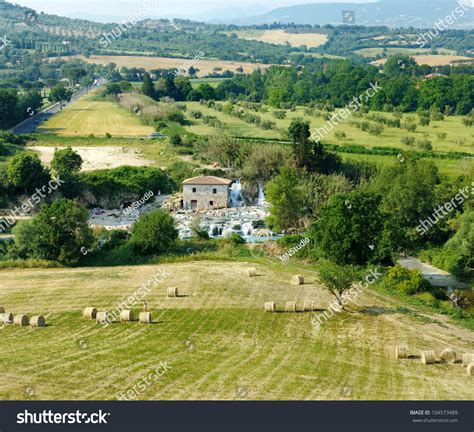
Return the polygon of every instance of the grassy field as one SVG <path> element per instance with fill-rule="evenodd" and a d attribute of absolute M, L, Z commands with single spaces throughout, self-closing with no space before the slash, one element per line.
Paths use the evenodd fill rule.
<path fill-rule="evenodd" d="M 154 128 L 149 126 L 142 125 L 137 117 L 133 114 L 121 108 L 116 104 L 111 102 L 94 100 L 94 95 L 88 95 L 68 106 L 61 112 L 53 116 L 45 123 L 38 128 L 38 132 L 54 133 L 60 136 L 87 136 L 91 134 L 98 136 L 104 136 L 108 133 L 117 136 L 147 136 L 154 132 Z"/>
<path fill-rule="evenodd" d="M 298 47 L 302 45 L 306 45 L 309 48 L 317 47 L 323 45 L 327 42 L 328 38 L 327 34 L 311 33 L 304 33 L 300 34 L 294 33 L 288 33 L 284 30 L 278 29 L 273 30 L 248 30 L 235 32 L 239 38 L 250 40 L 254 40 L 269 43 L 283 45 L 288 44 L 294 47 Z"/>
<path fill-rule="evenodd" d="M 462 117 L 458 116 L 445 117 L 444 121 L 432 121 L 429 126 L 423 126 L 417 125 L 417 129 L 413 134 L 402 128 L 386 127 L 381 136 L 373 136 L 350 124 L 351 120 L 361 121 L 366 120 L 365 116 L 361 118 L 348 118 L 332 130 L 328 135 L 323 138 L 324 142 L 341 145 L 354 144 L 370 147 L 395 147 L 407 150 L 416 150 L 417 146 L 410 147 L 400 142 L 401 136 L 411 136 L 418 140 L 426 138 L 432 142 L 433 149 L 440 152 L 455 151 L 474 153 L 474 129 L 462 125 Z M 280 130 L 286 130 L 290 124 L 292 119 L 299 117 L 309 121 L 313 131 L 317 128 L 322 126 L 327 122 L 321 117 L 309 116 L 304 113 L 304 108 L 299 107 L 294 111 L 287 110 L 287 117 L 281 120 L 275 118 L 272 114 L 275 110 L 269 107 L 269 111 L 264 113 L 249 111 L 250 113 L 258 115 L 263 119 L 275 122 L 277 130 L 265 130 L 253 124 L 249 124 L 238 118 L 218 111 L 195 102 L 186 102 L 188 109 L 186 114 L 193 124 L 186 128 L 191 132 L 199 134 L 212 134 L 219 133 L 218 129 L 205 124 L 200 119 L 196 120 L 191 118 L 190 111 L 201 111 L 204 115 L 215 116 L 226 125 L 224 129 L 230 135 L 269 138 L 281 138 Z M 404 114 L 401 120 L 402 124 L 407 118 L 412 117 L 417 124 L 419 117 L 415 114 Z M 337 130 L 345 132 L 346 138 L 338 139 L 335 135 Z M 377 113 L 390 118 L 395 118 L 389 113 Z M 441 131 L 447 134 L 445 139 L 438 136 Z"/>
<path fill-rule="evenodd" d="M 154 57 L 138 56 L 116 56 L 94 55 L 87 58 L 81 57 L 81 59 L 89 63 L 93 63 L 97 64 L 106 65 L 112 62 L 116 64 L 119 69 L 124 66 L 131 67 L 143 68 L 147 70 L 156 69 L 176 69 L 183 66 L 186 62 L 190 62 L 191 59 L 179 58 Z M 221 68 L 222 71 L 229 70 L 235 73 L 237 68 L 242 67 L 244 73 L 249 73 L 258 68 L 264 70 L 272 65 L 267 64 L 232 61 L 227 61 L 215 59 L 199 59 L 193 66 L 198 69 L 197 76 L 201 77 L 211 73 L 217 68 Z"/>
<path fill-rule="evenodd" d="M 386 52 L 388 56 L 399 54 L 406 55 L 410 55 L 410 56 L 419 54 L 422 55 L 426 55 L 433 50 L 429 48 L 414 48 L 394 47 L 386 48 L 378 47 L 376 48 L 365 48 L 354 51 L 355 53 L 365 57 L 373 57 L 377 55 L 380 55 Z M 436 50 L 443 55 L 455 55 L 457 51 L 441 48 Z"/>
<path fill-rule="evenodd" d="M 449 177 L 457 177 L 463 174 L 474 172 L 474 160 L 457 160 L 449 159 L 425 158 L 424 160 L 431 162 L 437 166 L 441 175 Z M 399 159 L 395 156 L 375 155 L 354 154 L 340 153 L 340 155 L 344 161 L 350 161 L 354 160 L 359 161 L 367 161 L 372 162 L 380 166 L 387 166 L 402 163 L 403 158 Z"/>
<path fill-rule="evenodd" d="M 410 311 L 392 299 L 367 291 L 358 298 L 351 311 L 337 314 L 315 331 L 310 323 L 315 313 L 263 313 L 264 301 L 276 301 L 279 307 L 287 300 L 313 300 L 320 311 L 326 308 L 332 297 L 316 283 L 316 274 L 309 270 L 297 270 L 305 275 L 307 284 L 296 287 L 288 284 L 293 265 L 257 265 L 260 276 L 249 280 L 244 263 L 201 261 L 160 266 L 2 271 L 1 302 L 5 309 L 32 315 L 40 312 L 47 316 L 48 327 L 35 329 L 8 326 L 0 330 L 2 341 L 2 380 L 0 399 L 113 399 L 135 386 L 164 361 L 170 366 L 160 380 L 148 386 L 137 395 L 140 399 L 471 399 L 472 395 L 465 369 L 460 365 L 439 364 L 424 366 L 417 358 L 418 350 L 433 349 L 437 352 L 451 345 L 461 352 L 474 349 L 472 332 Z M 160 269 L 165 270 L 167 277 L 148 292 L 147 301 L 157 323 L 149 326 L 132 323 L 115 323 L 105 328 L 81 317 L 82 309 L 89 304 L 110 311 L 122 300 L 133 294 L 139 286 L 154 277 Z M 394 359 L 394 346 L 399 343 L 407 343 L 415 357 L 405 360 Z M 166 286 L 178 286 L 183 297 L 165 298 Z"/>

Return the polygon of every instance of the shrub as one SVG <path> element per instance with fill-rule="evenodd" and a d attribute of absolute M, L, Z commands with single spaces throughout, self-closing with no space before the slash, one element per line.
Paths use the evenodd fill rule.
<path fill-rule="evenodd" d="M 428 117 L 421 117 L 419 121 L 419 124 L 422 126 L 428 126 L 430 123 L 430 118 Z"/>
<path fill-rule="evenodd" d="M 337 139 L 342 140 L 346 138 L 347 136 L 345 132 L 343 131 L 337 130 L 334 135 Z"/>
<path fill-rule="evenodd" d="M 429 290 L 430 284 L 423 278 L 422 273 L 418 270 L 409 270 L 398 265 L 389 268 L 385 280 L 387 288 L 395 290 L 407 295 L 412 295 Z"/>
<path fill-rule="evenodd" d="M 439 140 L 442 141 L 446 140 L 447 136 L 447 133 L 445 132 L 437 132 L 436 134 Z"/>
<path fill-rule="evenodd" d="M 400 140 L 402 144 L 409 146 L 413 146 L 415 142 L 415 138 L 411 136 L 402 136 Z"/>
<path fill-rule="evenodd" d="M 425 138 L 418 140 L 417 143 L 418 147 L 423 150 L 431 151 L 433 148 L 431 141 Z"/>
<path fill-rule="evenodd" d="M 273 116 L 278 119 L 285 119 L 286 117 L 286 111 L 282 110 L 276 110 L 275 112 L 274 110 Z"/>

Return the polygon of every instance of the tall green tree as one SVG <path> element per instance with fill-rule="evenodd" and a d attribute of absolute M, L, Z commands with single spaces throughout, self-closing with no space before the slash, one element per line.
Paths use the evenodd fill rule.
<path fill-rule="evenodd" d="M 296 231 L 303 227 L 304 205 L 304 196 L 299 183 L 300 174 L 295 168 L 289 167 L 283 167 L 279 175 L 267 184 L 266 193 L 266 197 L 270 205 L 270 215 L 268 218 L 268 223 L 277 230 Z"/>
<path fill-rule="evenodd" d="M 7 169 L 7 181 L 15 189 L 24 191 L 26 193 L 32 193 L 36 187 L 44 186 L 50 180 L 50 176 L 47 170 L 43 166 L 37 154 L 19 153 L 10 160 Z"/>
<path fill-rule="evenodd" d="M 93 241 L 92 233 L 88 225 L 88 211 L 74 200 L 60 199 L 55 201 L 50 205 L 43 205 L 37 215 L 30 221 L 23 222 L 13 229 L 15 237 L 15 249 L 20 257 L 42 259 L 56 261 L 66 264 L 76 264 L 83 255 L 80 251 L 90 247 Z"/>
<path fill-rule="evenodd" d="M 162 210 L 155 210 L 149 213 L 142 214 L 139 220 L 134 224 L 130 241 L 134 247 L 139 253 L 147 255 L 164 253 L 174 244 L 178 237 L 178 233 L 176 229 L 174 220 L 169 214 Z"/>
<path fill-rule="evenodd" d="M 366 192 L 351 192 L 332 196 L 326 206 L 322 208 L 320 218 L 314 227 L 314 234 L 316 243 L 324 257 L 339 265 L 365 265 L 375 257 L 380 235 L 384 225 L 384 216 L 380 209 L 381 197 L 377 194 Z"/>
<path fill-rule="evenodd" d="M 79 172 L 82 166 L 83 162 L 82 157 L 70 147 L 63 149 L 55 149 L 55 150 L 51 164 L 51 166 L 56 172 L 59 176 L 64 175 L 68 175 L 75 174 Z"/>
<path fill-rule="evenodd" d="M 142 89 L 141 89 L 143 94 L 150 97 L 154 99 L 156 95 L 154 85 L 149 73 L 145 73 L 143 77 Z"/>

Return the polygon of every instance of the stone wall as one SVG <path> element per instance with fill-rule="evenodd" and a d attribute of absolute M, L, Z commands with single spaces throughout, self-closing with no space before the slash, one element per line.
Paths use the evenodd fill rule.
<path fill-rule="evenodd" d="M 186 209 L 192 208 L 192 202 L 193 200 L 197 201 L 196 206 L 197 209 L 222 208 L 228 207 L 229 197 L 229 185 L 183 185 L 183 204 Z M 194 188 L 197 192 L 192 192 Z M 213 193 L 215 189 L 216 193 Z"/>

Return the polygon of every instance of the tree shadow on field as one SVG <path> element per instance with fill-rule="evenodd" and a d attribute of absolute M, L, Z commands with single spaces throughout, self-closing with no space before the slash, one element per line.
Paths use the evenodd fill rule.
<path fill-rule="evenodd" d="M 361 313 L 373 316 L 375 316 L 393 314 L 399 313 L 400 312 L 393 308 L 389 308 L 378 306 L 368 306 L 358 311 Z"/>

